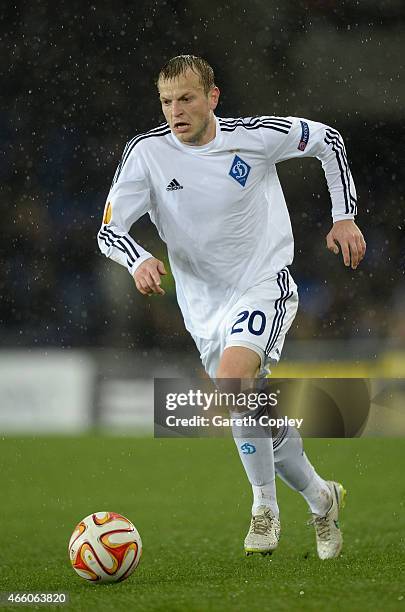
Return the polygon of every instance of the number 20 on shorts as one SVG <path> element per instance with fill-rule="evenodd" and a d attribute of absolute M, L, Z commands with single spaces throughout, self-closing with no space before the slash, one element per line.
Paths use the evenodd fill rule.
<path fill-rule="evenodd" d="M 261 311 L 255 310 L 250 313 L 247 309 L 238 313 L 237 318 L 231 329 L 231 335 L 236 333 L 240 333 L 246 330 L 246 321 L 247 323 L 247 327 L 249 332 L 257 336 L 261 335 L 264 331 L 266 326 L 266 318 L 265 314 Z"/>

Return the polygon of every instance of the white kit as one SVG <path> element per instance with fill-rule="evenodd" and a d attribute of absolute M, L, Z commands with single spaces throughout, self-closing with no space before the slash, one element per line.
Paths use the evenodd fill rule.
<path fill-rule="evenodd" d="M 147 212 L 167 246 L 171 268 L 176 284 L 177 299 L 187 328 L 194 337 L 207 340 L 217 337 L 218 328 L 247 290 L 277 276 L 293 259 L 293 238 L 289 214 L 274 164 L 287 159 L 312 156 L 321 159 L 331 197 L 333 220 L 353 219 L 356 212 L 356 194 L 342 138 L 337 131 L 323 124 L 304 119 L 263 116 L 252 118 L 226 119 L 216 118 L 216 137 L 205 146 L 192 146 L 180 143 L 166 123 L 128 142 L 107 199 L 103 223 L 98 236 L 101 251 L 108 257 L 125 266 L 132 275 L 139 265 L 151 256 L 129 234 L 130 227 Z M 252 326 L 261 325 L 257 316 Z"/>

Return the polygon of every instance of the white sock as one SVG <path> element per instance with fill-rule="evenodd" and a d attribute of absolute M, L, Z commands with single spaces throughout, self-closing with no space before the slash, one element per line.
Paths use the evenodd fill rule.
<path fill-rule="evenodd" d="M 288 434 L 281 444 L 274 450 L 274 461 L 276 474 L 291 488 L 301 493 L 301 494 L 307 502 L 312 513 L 324 516 L 330 507 L 331 499 L 330 491 L 326 481 L 319 476 L 305 454 L 301 437 L 295 428 L 289 428 Z"/>
<path fill-rule="evenodd" d="M 253 498 L 252 513 L 256 513 L 259 506 L 264 505 L 270 507 L 274 514 L 278 517 L 279 513 L 276 497 L 274 457 L 271 431 L 267 428 L 258 426 L 241 425 L 243 426 L 233 425 L 232 430 L 234 439 L 244 468 L 253 490 Z M 254 417 L 258 411 L 250 411 L 248 414 Z M 231 416 L 247 416 L 240 414 L 236 415 Z M 259 433 L 263 437 L 257 437 Z"/>
<path fill-rule="evenodd" d="M 276 493 L 275 478 L 272 482 L 265 485 L 260 486 L 252 484 L 253 496 L 252 515 L 256 515 L 260 506 L 270 507 L 277 518 L 279 517 L 279 510 L 276 497 Z"/>
<path fill-rule="evenodd" d="M 332 500 L 329 488 L 324 480 L 314 471 L 312 478 L 307 487 L 300 492 L 308 504 L 312 513 L 322 516 L 326 515 L 331 506 Z"/>

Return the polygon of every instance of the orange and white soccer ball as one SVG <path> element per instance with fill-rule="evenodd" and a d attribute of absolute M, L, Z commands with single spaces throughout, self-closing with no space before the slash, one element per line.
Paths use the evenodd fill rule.
<path fill-rule="evenodd" d="M 126 579 L 136 568 L 140 560 L 142 549 L 141 537 L 132 522 L 123 516 L 113 512 L 97 512 L 86 517 L 76 526 L 69 542 L 68 550 L 71 563 L 78 575 L 87 580 L 102 583 L 118 582 Z"/>

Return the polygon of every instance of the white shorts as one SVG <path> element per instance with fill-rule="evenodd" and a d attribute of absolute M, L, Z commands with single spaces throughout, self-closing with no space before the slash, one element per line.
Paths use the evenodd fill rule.
<path fill-rule="evenodd" d="M 215 378 L 223 351 L 227 348 L 233 346 L 241 346 L 249 348 L 257 353 L 261 361 L 259 377 L 266 376 L 269 372 L 268 367 L 272 361 L 277 362 L 280 358 L 286 334 L 292 324 L 298 308 L 298 296 L 297 287 L 286 267 L 274 277 L 247 290 L 238 300 L 218 327 L 217 336 L 211 339 L 204 339 L 192 336 L 200 353 L 202 363 L 207 373 L 211 378 Z"/>

